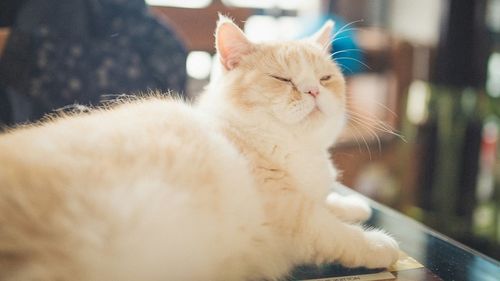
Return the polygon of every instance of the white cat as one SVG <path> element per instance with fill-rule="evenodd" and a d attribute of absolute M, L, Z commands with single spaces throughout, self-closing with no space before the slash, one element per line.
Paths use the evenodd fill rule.
<path fill-rule="evenodd" d="M 364 220 L 371 214 L 367 205 L 355 199 L 327 194 L 337 178 L 326 148 L 332 144 L 344 123 L 345 84 L 339 69 L 329 57 L 329 45 L 333 22 L 328 22 L 311 38 L 300 41 L 256 44 L 250 42 L 239 28 L 227 18 L 221 17 L 216 29 L 216 45 L 224 72 L 220 80 L 212 85 L 195 106 L 167 98 L 151 97 L 123 103 L 107 109 L 96 109 L 92 113 L 61 117 L 44 123 L 14 130 L 0 136 L 0 280 L 117 280 L 275 280 L 286 275 L 296 264 L 338 262 L 348 266 L 387 267 L 398 258 L 398 247 L 394 239 L 378 230 L 366 230 L 349 222 Z"/>

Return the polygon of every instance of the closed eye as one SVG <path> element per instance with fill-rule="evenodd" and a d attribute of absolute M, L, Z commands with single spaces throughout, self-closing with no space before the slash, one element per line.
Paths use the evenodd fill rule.
<path fill-rule="evenodd" d="M 280 81 L 288 83 L 290 83 L 293 81 L 290 79 L 274 75 L 272 75 L 270 74 L 269 76 Z"/>
<path fill-rule="evenodd" d="M 320 81 L 327 81 L 331 79 L 331 75 L 326 75 L 322 77 L 321 76 Z"/>

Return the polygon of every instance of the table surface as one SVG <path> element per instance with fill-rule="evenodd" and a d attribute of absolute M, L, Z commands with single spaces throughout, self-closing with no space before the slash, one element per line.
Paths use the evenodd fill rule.
<path fill-rule="evenodd" d="M 424 268 L 404 270 L 393 273 L 396 277 L 391 279 L 368 279 L 374 280 L 425 281 L 429 280 L 460 281 L 500 281 L 500 263 L 454 240 L 434 231 L 420 223 L 387 207 L 368 199 L 373 209 L 373 216 L 365 225 L 381 228 L 392 234 L 399 243 L 402 251 L 422 264 Z M 376 273 L 381 271 L 362 268 L 348 269 L 336 264 L 320 268 L 309 266 L 298 267 L 293 275 L 292 280 L 300 280 L 326 278 L 331 278 L 326 280 L 369 280 L 367 279 L 354 279 L 332 278 L 333 277 L 346 276 Z M 333 189 L 340 194 L 352 194 L 356 192 L 346 187 L 339 186 Z"/>

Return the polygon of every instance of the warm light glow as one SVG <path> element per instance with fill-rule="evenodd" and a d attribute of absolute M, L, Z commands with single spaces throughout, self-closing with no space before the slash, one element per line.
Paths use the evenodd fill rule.
<path fill-rule="evenodd" d="M 212 58 L 210 54 L 206 52 L 200 51 L 193 51 L 188 54 L 186 63 L 187 73 L 190 77 L 197 79 L 207 79 L 210 75 L 212 67 Z"/>
<path fill-rule="evenodd" d="M 500 53 L 493 53 L 490 57 L 488 63 L 487 86 L 487 91 L 490 96 L 495 97 L 500 97 Z"/>
<path fill-rule="evenodd" d="M 154 6 L 170 6 L 174 7 L 191 8 L 202 8 L 206 7 L 211 4 L 212 0 L 148 0 L 144 1 L 149 5 Z"/>
<path fill-rule="evenodd" d="M 300 35 L 302 35 L 301 33 L 304 27 L 303 26 L 303 21 L 302 24 L 298 17 L 294 17 L 284 16 L 278 18 L 278 30 L 280 38 L 280 39 L 284 39 L 288 40 L 295 39 Z"/>
<path fill-rule="evenodd" d="M 258 8 L 264 9 L 275 8 L 294 10 L 299 9 L 303 5 L 311 2 L 311 0 L 225 0 L 221 1 L 226 5 L 231 6 L 241 7 Z"/>
<path fill-rule="evenodd" d="M 222 0 L 222 1 L 225 5 L 232 6 L 241 7 L 262 8 L 270 8 L 275 7 L 275 1 L 273 0 Z"/>
<path fill-rule="evenodd" d="M 282 9 L 287 9 L 292 10 L 299 9 L 302 4 L 306 4 L 308 1 L 310 5 L 310 2 L 312 1 L 302 0 L 276 0 L 277 4 L 278 7 Z"/>
<path fill-rule="evenodd" d="M 427 120 L 428 116 L 427 106 L 430 96 L 430 90 L 428 86 L 425 82 L 421 81 L 416 81 L 411 84 L 409 91 L 408 97 L 406 114 L 409 121 L 415 124 L 421 124 Z"/>
<path fill-rule="evenodd" d="M 245 33 L 251 41 L 256 42 L 269 41 L 275 39 L 276 35 L 276 21 L 273 17 L 267 16 L 252 16 L 247 19 L 244 27 Z"/>
<path fill-rule="evenodd" d="M 301 30 L 300 26 L 299 21 L 296 17 L 282 17 L 276 18 L 269 16 L 254 15 L 248 18 L 245 24 L 244 28 L 245 32 L 250 40 L 254 42 L 272 41 L 283 40 L 289 40 L 294 38 L 299 34 L 297 33 Z"/>

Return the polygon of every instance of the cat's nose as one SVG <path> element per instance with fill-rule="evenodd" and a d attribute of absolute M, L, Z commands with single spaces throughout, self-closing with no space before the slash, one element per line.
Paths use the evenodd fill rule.
<path fill-rule="evenodd" d="M 314 87 L 307 87 L 304 89 L 304 93 L 308 94 L 314 97 L 317 97 L 319 94 L 319 88 L 316 86 L 312 86 Z"/>

